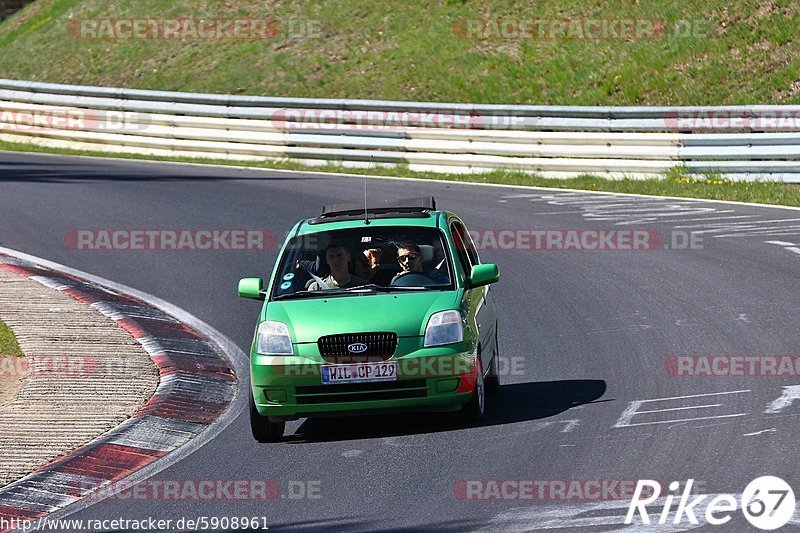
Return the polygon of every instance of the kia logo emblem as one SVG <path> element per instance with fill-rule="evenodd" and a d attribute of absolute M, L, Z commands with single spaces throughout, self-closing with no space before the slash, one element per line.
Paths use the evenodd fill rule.
<path fill-rule="evenodd" d="M 368 347 L 367 344 L 363 343 L 355 343 L 348 345 L 348 347 L 347 348 L 349 352 L 354 353 L 361 353 L 366 351 Z"/>

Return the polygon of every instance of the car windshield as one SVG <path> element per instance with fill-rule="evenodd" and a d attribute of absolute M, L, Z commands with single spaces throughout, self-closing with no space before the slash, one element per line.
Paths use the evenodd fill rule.
<path fill-rule="evenodd" d="M 351 229 L 324 231 L 292 238 L 284 250 L 272 290 L 272 299 L 307 298 L 359 293 L 444 290 L 453 288 L 452 268 L 445 249 L 441 231 L 434 228 L 408 227 L 365 227 Z"/>

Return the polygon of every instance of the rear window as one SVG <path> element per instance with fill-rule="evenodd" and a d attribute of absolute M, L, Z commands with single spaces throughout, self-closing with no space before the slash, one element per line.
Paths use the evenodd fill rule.
<path fill-rule="evenodd" d="M 328 296 L 335 294 L 376 291 L 385 292 L 416 290 L 445 290 L 453 288 L 452 269 L 440 229 L 435 228 L 393 227 L 359 228 L 318 232 L 291 239 L 282 254 L 272 292 L 272 299 L 295 296 L 308 298 Z"/>

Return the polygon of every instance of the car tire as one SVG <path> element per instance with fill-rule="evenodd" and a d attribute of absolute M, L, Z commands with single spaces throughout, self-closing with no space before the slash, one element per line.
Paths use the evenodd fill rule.
<path fill-rule="evenodd" d="M 257 409 L 251 392 L 249 395 L 249 407 L 250 421 L 252 434 L 255 440 L 261 443 L 276 442 L 280 441 L 283 436 L 285 428 L 285 422 L 271 422 L 268 417 L 261 415 Z"/>
<path fill-rule="evenodd" d="M 496 327 L 495 344 L 496 349 L 489 366 L 489 371 L 485 381 L 485 387 L 487 392 L 492 393 L 498 392 L 501 386 L 499 374 L 499 349 L 497 329 Z"/>
<path fill-rule="evenodd" d="M 477 376 L 475 389 L 469 402 L 464 405 L 460 414 L 463 420 L 469 422 L 474 422 L 479 421 L 483 418 L 485 410 L 485 385 L 480 355 L 480 349 L 476 358 L 477 372 Z"/>

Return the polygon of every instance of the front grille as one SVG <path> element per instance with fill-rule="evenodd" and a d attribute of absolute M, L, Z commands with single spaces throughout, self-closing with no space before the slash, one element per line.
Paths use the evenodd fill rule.
<path fill-rule="evenodd" d="M 365 333 L 355 333 L 323 336 L 318 339 L 318 348 L 321 355 L 326 361 L 336 363 L 356 363 L 386 361 L 394 355 L 397 345 L 397 334 L 393 332 L 369 332 Z M 360 353 L 351 353 L 347 347 L 357 343 L 364 343 L 368 348 Z"/>
<path fill-rule="evenodd" d="M 427 397 L 426 380 L 408 380 L 406 381 L 344 384 L 313 386 L 301 386 L 296 388 L 296 400 L 298 404 L 314 404 L 398 399 L 422 397 Z"/>

